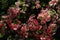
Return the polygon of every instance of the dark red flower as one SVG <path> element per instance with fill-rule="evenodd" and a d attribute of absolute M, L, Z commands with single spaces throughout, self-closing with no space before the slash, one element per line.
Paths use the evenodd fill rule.
<path fill-rule="evenodd" d="M 21 26 L 13 23 L 12 22 L 9 26 L 11 30 L 11 31 L 16 30 Z"/>
<path fill-rule="evenodd" d="M 38 21 L 35 19 L 34 18 L 33 22 L 36 26 L 39 25 Z"/>
<path fill-rule="evenodd" d="M 55 24 L 50 24 L 48 27 L 47 31 L 48 35 L 52 36 L 55 31 L 53 31 L 57 29 L 57 25 Z"/>
<path fill-rule="evenodd" d="M 53 32 L 52 28 L 48 28 L 47 31 L 48 35 L 52 34 Z"/>
<path fill-rule="evenodd" d="M 9 18 L 11 19 L 15 17 L 20 14 L 19 11 L 20 13 L 20 8 L 9 7 L 11 8 L 8 9 L 9 13 Z"/>
<path fill-rule="evenodd" d="M 4 27 L 2 26 L 4 25 L 0 23 L 0 28 Z"/>
<path fill-rule="evenodd" d="M 28 28 L 26 24 L 25 24 L 21 27 L 21 31 L 24 32 L 28 31 Z"/>
<path fill-rule="evenodd" d="M 36 26 L 36 30 L 41 30 L 42 26 L 40 25 L 41 26 Z"/>
<path fill-rule="evenodd" d="M 24 34 L 23 32 L 23 36 L 26 38 L 28 38 L 28 33 L 26 31 Z"/>
<path fill-rule="evenodd" d="M 4 20 L 0 21 L 0 27 L 1 29 L 4 25 L 3 21 Z"/>

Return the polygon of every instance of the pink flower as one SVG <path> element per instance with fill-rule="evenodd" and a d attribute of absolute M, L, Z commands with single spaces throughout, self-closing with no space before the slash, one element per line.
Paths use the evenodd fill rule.
<path fill-rule="evenodd" d="M 47 31 L 48 35 L 52 34 L 53 32 L 52 28 L 48 28 Z"/>
<path fill-rule="evenodd" d="M 40 39 L 43 40 L 52 40 L 52 37 L 42 34 L 41 36 L 40 34 Z"/>
<path fill-rule="evenodd" d="M 7 19 L 9 20 L 4 20 L 4 22 L 6 22 L 9 26 L 12 22 L 12 20 L 11 20 Z"/>
<path fill-rule="evenodd" d="M 20 25 L 12 23 L 9 25 L 9 26 L 11 30 L 11 31 L 19 29 Z"/>
<path fill-rule="evenodd" d="M 50 17 L 49 13 L 45 13 L 44 15 L 47 22 L 50 21 Z"/>
<path fill-rule="evenodd" d="M 52 0 L 50 1 L 56 2 L 60 1 L 58 0 Z"/>
<path fill-rule="evenodd" d="M 18 25 L 21 25 L 21 20 L 20 22 L 17 18 L 16 20 L 18 23 Z"/>
<path fill-rule="evenodd" d="M 33 19 L 33 23 L 37 26 L 39 24 L 37 20 L 35 19 Z"/>
<path fill-rule="evenodd" d="M 24 32 L 28 31 L 28 28 L 26 24 L 25 24 L 21 27 L 21 31 Z"/>
<path fill-rule="evenodd" d="M 36 4 L 36 8 L 39 9 L 37 8 L 41 8 L 40 4 Z"/>
<path fill-rule="evenodd" d="M 52 36 L 53 32 L 54 32 L 56 31 L 53 31 L 57 29 L 57 25 L 55 24 L 50 24 L 48 27 L 47 31 L 48 35 Z"/>
<path fill-rule="evenodd" d="M 46 22 L 46 20 L 44 19 L 40 21 L 41 24 L 45 24 Z"/>
<path fill-rule="evenodd" d="M 43 18 L 44 17 L 43 13 L 42 13 L 38 14 L 37 20 L 38 19 Z"/>
<path fill-rule="evenodd" d="M 28 38 L 28 33 L 26 31 L 24 34 L 23 32 L 23 36 L 26 38 Z"/>
<path fill-rule="evenodd" d="M 51 0 L 49 3 L 50 6 L 57 5 L 58 1 L 59 0 Z"/>
<path fill-rule="evenodd" d="M 9 13 L 9 18 L 13 18 L 17 16 L 19 13 L 20 15 L 19 11 L 20 13 L 20 9 L 18 8 L 11 7 L 8 9 Z"/>
<path fill-rule="evenodd" d="M 10 26 L 11 30 L 16 30 L 20 27 L 16 25 L 17 24 L 11 23 Z"/>
<path fill-rule="evenodd" d="M 43 24 L 49 21 L 50 21 L 50 15 L 48 9 L 44 10 L 41 10 L 41 13 L 39 13 L 37 19 L 41 20 L 41 24 L 42 22 Z"/>
<path fill-rule="evenodd" d="M 29 30 L 31 31 L 35 31 L 36 29 L 35 28 L 37 27 L 33 26 L 29 26 Z"/>
<path fill-rule="evenodd" d="M 28 22 L 33 21 L 33 20 L 35 17 L 35 15 L 34 14 L 30 15 L 30 16 L 28 20 Z"/>
<path fill-rule="evenodd" d="M 42 26 L 40 25 L 41 26 L 36 26 L 36 30 L 41 30 Z"/>
<path fill-rule="evenodd" d="M 0 23 L 0 28 L 4 27 L 2 26 L 4 25 Z"/>
<path fill-rule="evenodd" d="M 40 27 L 37 21 L 37 20 L 34 19 L 33 21 L 29 22 L 28 23 L 29 30 L 34 31 L 36 30 L 40 30 L 42 28 L 41 24 Z"/>
<path fill-rule="evenodd" d="M 34 3 L 36 4 L 39 4 L 40 2 L 38 0 Z"/>
<path fill-rule="evenodd" d="M 16 7 L 19 7 L 19 2 L 15 2 Z"/>
<path fill-rule="evenodd" d="M 39 3 L 41 2 L 37 1 L 36 1 L 35 5 L 36 3 L 36 7 L 37 9 L 41 7 Z"/>

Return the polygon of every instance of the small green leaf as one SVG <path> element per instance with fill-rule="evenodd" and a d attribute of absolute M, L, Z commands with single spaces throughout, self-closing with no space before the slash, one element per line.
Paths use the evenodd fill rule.
<path fill-rule="evenodd" d="M 55 40 L 54 38 L 53 40 Z"/>
<path fill-rule="evenodd" d="M 42 5 L 45 6 L 45 4 Z"/>
<path fill-rule="evenodd" d="M 19 16 L 21 15 L 17 16 L 18 19 L 22 17 Z"/>
<path fill-rule="evenodd" d="M 40 17 L 40 20 L 42 20 L 42 17 Z"/>
<path fill-rule="evenodd" d="M 54 16 L 52 15 L 56 13 L 52 11 L 51 11 L 50 12 L 50 16 Z"/>
<path fill-rule="evenodd" d="M 19 23 L 15 20 L 14 19 L 13 23 L 17 24 Z"/>
<path fill-rule="evenodd" d="M 4 37 L 3 36 L 0 32 L 0 38 Z"/>
<path fill-rule="evenodd" d="M 26 18 L 26 16 L 23 17 Z"/>
<path fill-rule="evenodd" d="M 42 30 L 37 30 L 36 33 L 38 34 L 42 33 Z"/>

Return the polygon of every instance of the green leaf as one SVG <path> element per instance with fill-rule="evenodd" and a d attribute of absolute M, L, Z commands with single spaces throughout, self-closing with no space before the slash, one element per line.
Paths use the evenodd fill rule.
<path fill-rule="evenodd" d="M 23 17 L 26 18 L 26 16 Z"/>
<path fill-rule="evenodd" d="M 26 38 L 28 39 L 24 39 L 27 40 L 34 40 L 34 38 Z"/>
<path fill-rule="evenodd" d="M 40 17 L 40 20 L 42 20 L 42 17 Z"/>
<path fill-rule="evenodd" d="M 4 37 L 3 36 L 0 32 L 0 38 Z"/>
<path fill-rule="evenodd" d="M 36 33 L 38 34 L 42 33 L 42 30 L 37 30 Z"/>
<path fill-rule="evenodd" d="M 42 5 L 45 6 L 45 4 Z"/>
<path fill-rule="evenodd" d="M 18 19 L 21 18 L 19 14 L 17 17 Z"/>
<path fill-rule="evenodd" d="M 19 23 L 15 20 L 14 19 L 13 23 L 17 24 Z"/>
<path fill-rule="evenodd" d="M 55 40 L 54 38 L 53 40 Z"/>
<path fill-rule="evenodd" d="M 53 16 L 54 13 L 55 15 L 56 11 L 54 10 L 50 10 L 50 14 L 49 12 L 50 16 Z"/>

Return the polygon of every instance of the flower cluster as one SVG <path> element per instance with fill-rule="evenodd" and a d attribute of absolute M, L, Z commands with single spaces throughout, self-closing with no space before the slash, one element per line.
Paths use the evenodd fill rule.
<path fill-rule="evenodd" d="M 42 9 L 40 14 L 39 12 L 37 19 L 40 19 L 41 20 L 41 24 L 43 24 L 49 21 L 50 21 L 51 17 L 50 16 L 49 10 L 47 9 L 43 10 Z"/>
<path fill-rule="evenodd" d="M 31 38 L 32 40 L 53 40 L 53 36 L 55 33 L 58 27 L 57 22 L 58 22 L 58 24 L 60 24 L 59 22 L 60 22 L 59 15 L 56 12 L 52 11 L 52 9 L 46 8 L 45 9 L 43 8 L 41 10 L 39 10 L 40 12 L 38 13 L 37 17 L 35 14 L 32 14 L 28 17 L 27 21 L 25 23 L 22 23 L 22 21 L 21 20 L 19 20 L 19 18 L 17 17 L 18 16 L 20 17 L 22 13 L 21 13 L 20 7 L 19 6 L 20 5 L 19 2 L 15 2 L 15 7 L 11 7 L 8 9 L 8 11 L 6 15 L 3 15 L 1 16 L 2 19 L 0 20 L 0 29 L 2 32 L 1 33 L 5 36 L 6 33 L 6 29 L 8 31 L 8 34 L 10 34 L 7 39 L 7 40 L 10 40 L 10 39 L 13 40 L 11 35 L 14 34 L 14 32 L 16 32 L 16 34 L 14 36 L 16 36 L 14 37 L 15 38 L 16 39 L 16 38 L 19 38 L 19 40 L 30 40 Z M 49 3 L 50 6 L 56 5 L 58 3 L 58 0 L 52 0 Z M 35 2 L 35 5 L 37 9 L 41 8 L 41 5 L 39 4 L 39 1 L 37 1 Z M 27 15 L 27 14 L 24 14 L 24 15 Z M 11 34 L 11 33 L 13 33 Z M 17 37 L 15 38 L 15 37 Z M 28 11 L 28 10 L 27 11 Z M 24 20 L 23 20 L 24 21 Z M 11 36 L 11 37 L 10 37 Z"/>
<path fill-rule="evenodd" d="M 55 5 L 53 6 L 57 5 L 57 4 L 59 0 L 51 0 L 49 3 L 50 6 L 52 6 Z"/>

